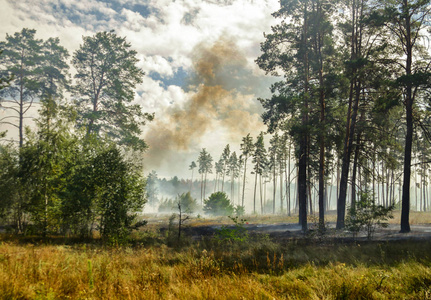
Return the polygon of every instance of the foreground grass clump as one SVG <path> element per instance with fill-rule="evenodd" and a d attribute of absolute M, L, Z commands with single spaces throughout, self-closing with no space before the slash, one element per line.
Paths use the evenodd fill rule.
<path fill-rule="evenodd" d="M 162 244 L 150 247 L 136 246 L 132 247 L 108 248 L 94 244 L 51 245 L 46 242 L 38 245 L 17 240 L 3 240 L 0 245 L 0 299 L 242 299 L 431 299 L 431 241 L 413 241 L 378 243 L 374 242 L 324 245 L 298 241 L 287 242 L 283 244 L 275 243 L 264 237 L 251 237 L 247 243 L 239 243 L 210 239 L 195 243 L 186 248 L 170 248 Z"/>

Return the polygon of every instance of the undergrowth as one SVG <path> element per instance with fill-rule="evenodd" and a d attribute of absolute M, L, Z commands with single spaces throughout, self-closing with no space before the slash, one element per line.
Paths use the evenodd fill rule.
<path fill-rule="evenodd" d="M 150 236 L 129 247 L 108 247 L 100 243 L 62 243 L 58 241 L 3 238 L 0 247 L 0 299 L 226 299 L 384 299 L 388 298 L 407 299 L 431 299 L 431 241 L 413 241 L 346 243 L 319 243 L 312 240 L 294 240 L 281 243 L 272 240 L 266 235 L 255 235 L 249 234 L 246 242 L 240 239 L 223 239 L 209 237 L 199 241 L 190 242 L 187 246 L 169 247 L 160 239 Z"/>

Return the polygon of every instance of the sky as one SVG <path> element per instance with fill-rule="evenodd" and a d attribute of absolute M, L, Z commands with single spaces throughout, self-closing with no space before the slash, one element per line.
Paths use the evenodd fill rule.
<path fill-rule="evenodd" d="M 91 36 L 100 31 L 114 30 L 118 35 L 124 37 L 138 53 L 139 65 L 146 74 L 142 83 L 136 89 L 135 101 L 141 105 L 144 112 L 155 113 L 155 120 L 145 126 L 143 136 L 150 148 L 143 156 L 146 173 L 155 170 L 160 177 L 187 176 L 189 163 L 196 161 L 202 148 L 206 148 L 216 162 L 226 144 L 238 152 L 242 137 L 250 133 L 254 136 L 265 129 L 260 117 L 262 110 L 258 98 L 269 97 L 269 86 L 275 79 L 265 75 L 254 62 L 260 54 L 260 44 L 264 39 L 263 32 L 270 32 L 270 27 L 277 21 L 270 15 L 279 8 L 278 0 L 0 0 L 0 40 L 5 40 L 6 34 L 12 34 L 26 28 L 37 29 L 36 38 L 60 37 L 60 42 L 71 54 L 79 48 L 83 36 Z"/>

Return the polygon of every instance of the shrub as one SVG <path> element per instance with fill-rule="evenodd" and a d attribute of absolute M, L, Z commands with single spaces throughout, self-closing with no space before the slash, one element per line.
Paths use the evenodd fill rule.
<path fill-rule="evenodd" d="M 241 216 L 245 215 L 245 207 L 243 206 L 237 205 L 235 208 L 235 215 L 237 216 Z"/>
<path fill-rule="evenodd" d="M 367 234 L 367 238 L 370 240 L 374 232 L 377 227 L 387 227 L 388 223 L 384 222 L 393 217 L 391 213 L 394 209 L 394 206 L 385 207 L 381 205 L 377 205 L 374 198 L 368 193 L 364 192 L 359 194 L 359 200 L 353 205 L 349 208 L 348 215 L 346 219 L 346 229 L 353 233 L 354 236 L 361 231 L 365 231 Z"/>
<path fill-rule="evenodd" d="M 226 193 L 222 192 L 216 192 L 212 194 L 211 194 L 209 198 L 205 200 L 204 201 L 204 206 L 203 210 L 208 214 L 213 215 L 225 216 L 232 215 L 234 211 L 234 207 L 231 205 L 230 201 L 227 196 Z"/>
<path fill-rule="evenodd" d="M 216 230 L 216 236 L 221 240 L 237 241 L 242 242 L 247 241 L 248 237 L 248 233 L 246 228 L 245 227 L 246 220 L 244 219 L 239 219 L 239 217 L 238 216 L 234 217 L 229 216 L 229 218 L 233 221 L 235 225 L 234 228 L 230 228 L 226 226 L 222 226 L 220 230 Z"/>

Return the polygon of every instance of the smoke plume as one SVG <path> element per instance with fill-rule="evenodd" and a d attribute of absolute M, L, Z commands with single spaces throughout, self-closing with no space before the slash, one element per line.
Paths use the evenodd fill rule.
<path fill-rule="evenodd" d="M 171 107 L 165 112 L 166 116 L 158 117 L 153 123 L 145 138 L 150 147 L 147 156 L 151 167 L 155 167 L 161 162 L 177 152 L 197 151 L 204 146 L 202 142 L 217 138 L 215 132 L 225 132 L 223 137 L 227 143 L 232 142 L 239 144 L 243 136 L 250 132 L 262 130 L 259 107 L 254 95 L 249 93 L 242 93 L 247 90 L 247 85 L 254 84 L 254 77 L 250 75 L 251 71 L 247 69 L 247 61 L 232 39 L 221 38 L 211 45 L 202 43 L 195 48 L 193 60 L 194 75 L 190 80 L 190 96 L 184 105 Z"/>

